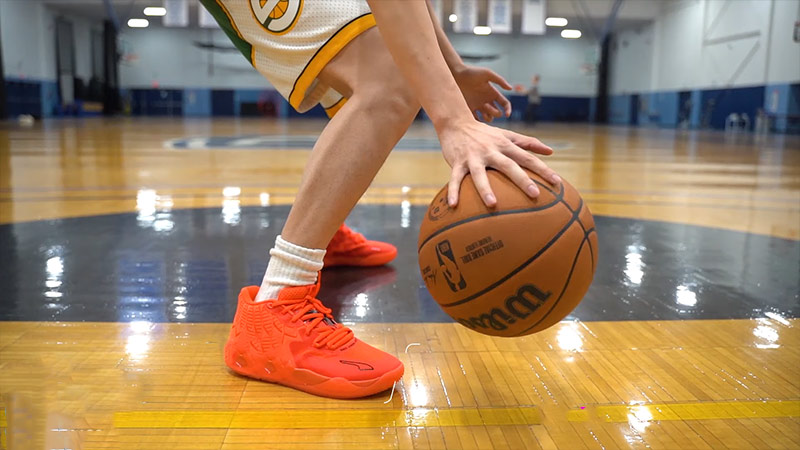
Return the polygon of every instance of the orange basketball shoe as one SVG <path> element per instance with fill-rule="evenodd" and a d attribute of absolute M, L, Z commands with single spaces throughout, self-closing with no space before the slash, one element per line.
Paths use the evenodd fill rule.
<path fill-rule="evenodd" d="M 389 243 L 367 240 L 363 235 L 352 230 L 343 224 L 336 233 L 329 244 L 324 259 L 324 267 L 337 266 L 378 266 L 387 264 L 397 256 L 397 248 Z"/>
<path fill-rule="evenodd" d="M 324 397 L 343 398 L 355 398 L 369 396 L 386 390 L 402 377 L 405 367 L 398 359 L 355 338 L 351 330 L 333 320 L 331 313 L 316 297 L 319 287 L 319 278 L 315 285 L 283 288 L 276 299 L 254 303 L 259 286 L 244 287 L 239 294 L 237 310 L 229 337 L 224 350 L 225 364 L 235 372 L 252 378 L 281 384 Z"/>

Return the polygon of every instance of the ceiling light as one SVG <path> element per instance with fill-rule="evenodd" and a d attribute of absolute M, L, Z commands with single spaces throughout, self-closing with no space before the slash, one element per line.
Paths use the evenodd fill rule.
<path fill-rule="evenodd" d="M 571 39 L 575 39 L 580 38 L 582 34 L 580 30 L 570 29 L 565 29 L 561 31 L 561 36 L 562 38 Z"/>
<path fill-rule="evenodd" d="M 477 35 L 487 35 L 491 34 L 492 29 L 488 26 L 475 26 L 473 30 L 474 34 Z"/>
<path fill-rule="evenodd" d="M 567 25 L 569 21 L 565 18 L 557 17 L 548 17 L 545 21 L 545 25 L 553 27 L 562 27 Z"/>
<path fill-rule="evenodd" d="M 128 20 L 127 25 L 132 28 L 145 28 L 149 26 L 149 22 L 147 19 L 137 18 L 132 18 Z"/>
<path fill-rule="evenodd" d="M 145 7 L 143 13 L 144 11 L 144 15 L 149 16 L 165 16 L 166 14 L 166 8 L 162 7 Z"/>
<path fill-rule="evenodd" d="M 449 22 L 454 23 L 458 20 L 458 16 L 455 14 L 450 14 L 448 20 L 449 18 Z"/>

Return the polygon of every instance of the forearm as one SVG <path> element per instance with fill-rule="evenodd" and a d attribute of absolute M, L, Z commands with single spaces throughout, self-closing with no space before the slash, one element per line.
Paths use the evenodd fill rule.
<path fill-rule="evenodd" d="M 434 26 L 436 36 L 440 50 L 450 70 L 454 73 L 463 67 L 463 61 L 454 48 L 447 37 L 435 12 L 430 0 L 426 0 L 427 6 L 431 20 Z"/>
<path fill-rule="evenodd" d="M 435 29 L 427 8 L 427 0 L 367 0 L 370 6 L 384 41 L 399 69 L 437 129 L 441 129 L 451 122 L 472 121 L 472 114 L 446 62 L 437 42 Z"/>

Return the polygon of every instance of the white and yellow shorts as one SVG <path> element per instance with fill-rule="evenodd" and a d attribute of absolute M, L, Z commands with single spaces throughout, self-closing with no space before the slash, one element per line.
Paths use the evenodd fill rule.
<path fill-rule="evenodd" d="M 317 78 L 322 69 L 354 38 L 375 25 L 375 21 L 365 0 L 200 0 L 215 18 L 223 30 L 251 63 L 289 102 L 298 112 L 305 112 L 321 102 L 331 116 L 343 104 L 341 95 L 321 82 Z"/>

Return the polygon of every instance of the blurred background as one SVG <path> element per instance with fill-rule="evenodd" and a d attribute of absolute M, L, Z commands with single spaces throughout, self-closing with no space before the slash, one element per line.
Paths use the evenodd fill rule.
<path fill-rule="evenodd" d="M 516 108 L 511 120 L 591 122 L 673 128 L 746 130 L 762 133 L 800 133 L 800 2 L 793 0 L 435 0 L 434 6 L 453 43 L 465 61 L 495 69 L 516 88 L 508 93 Z M 0 85 L 0 116 L 24 119 L 111 114 L 182 117 L 247 116 L 291 117 L 297 115 L 249 64 L 198 2 L 185 0 L 0 0 L 0 32 L 4 83 Z M 529 96 L 535 75 L 540 77 L 535 94 Z M 305 116 L 325 116 L 320 107 Z"/>

